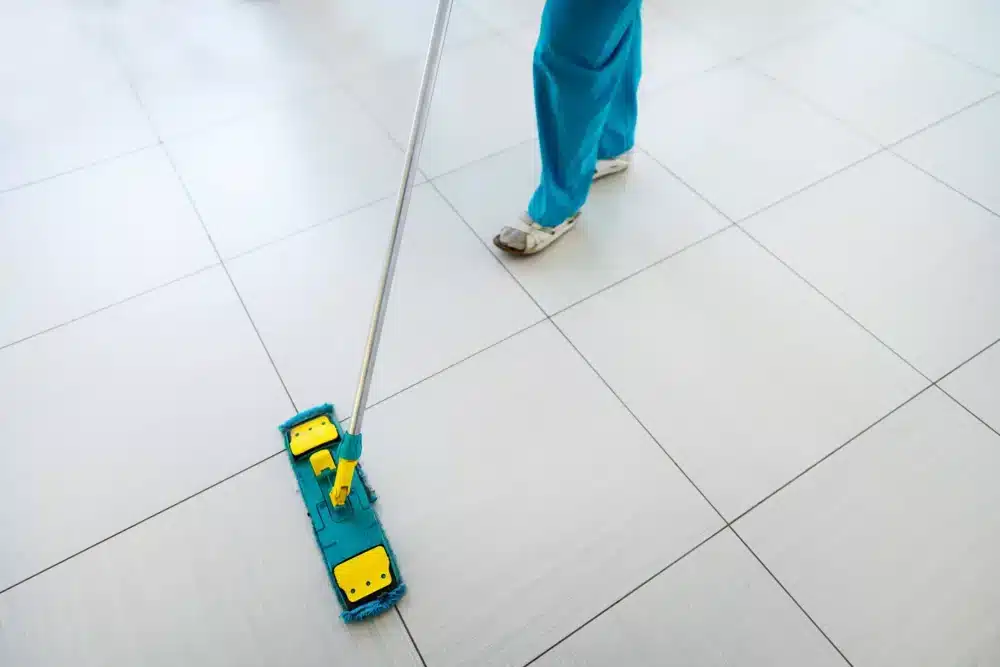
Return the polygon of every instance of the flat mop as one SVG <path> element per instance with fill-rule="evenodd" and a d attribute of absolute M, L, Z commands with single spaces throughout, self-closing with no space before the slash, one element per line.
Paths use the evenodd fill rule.
<path fill-rule="evenodd" d="M 406 592 L 395 557 L 373 506 L 377 498 L 358 464 L 362 447 L 361 429 L 412 189 L 453 0 L 439 0 L 404 163 L 389 245 L 366 344 L 349 427 L 343 432 L 332 404 L 323 404 L 300 413 L 279 427 L 334 590 L 343 610 L 341 617 L 347 623 L 379 615 L 392 607 Z M 356 474 L 359 484 L 353 484 Z"/>

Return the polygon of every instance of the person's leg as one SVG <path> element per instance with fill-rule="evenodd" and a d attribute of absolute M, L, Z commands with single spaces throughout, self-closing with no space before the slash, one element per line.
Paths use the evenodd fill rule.
<path fill-rule="evenodd" d="M 502 230 L 493 241 L 500 248 L 513 253 L 531 254 L 545 248 L 573 226 L 578 211 L 586 199 L 595 171 L 599 145 L 609 116 L 617 98 L 621 81 L 635 69 L 631 44 L 638 27 L 641 0 L 547 0 L 534 59 L 535 102 L 542 166 L 540 184 L 529 202 L 527 219 Z"/>
<path fill-rule="evenodd" d="M 638 107 L 638 91 L 642 68 L 641 17 L 637 15 L 632 28 L 627 63 L 621 76 L 615 96 L 610 107 L 603 131 L 599 142 L 597 156 L 599 160 L 611 160 L 631 151 L 634 146 Z"/>
<path fill-rule="evenodd" d="M 528 213 L 533 221 L 547 227 L 558 225 L 577 212 L 586 199 L 598 156 L 598 146 L 623 77 L 632 67 L 632 41 L 640 14 L 640 0 L 548 0 L 543 14 L 542 25 L 534 59 L 535 102 L 542 164 L 541 182 L 529 204 Z"/>

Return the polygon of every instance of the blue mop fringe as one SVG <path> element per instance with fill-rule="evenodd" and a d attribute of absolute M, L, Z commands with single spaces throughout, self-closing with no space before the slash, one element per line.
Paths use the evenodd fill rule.
<path fill-rule="evenodd" d="M 342 611 L 341 616 L 342 620 L 347 623 L 355 622 L 377 616 L 389 610 L 405 595 L 406 589 L 405 584 L 400 583 L 396 588 L 374 600 L 364 604 L 351 610 Z"/>
<path fill-rule="evenodd" d="M 333 409 L 332 404 L 327 403 L 311 408 L 301 412 L 279 425 L 279 431 L 284 434 L 295 426 L 303 422 L 321 415 L 331 413 Z"/>

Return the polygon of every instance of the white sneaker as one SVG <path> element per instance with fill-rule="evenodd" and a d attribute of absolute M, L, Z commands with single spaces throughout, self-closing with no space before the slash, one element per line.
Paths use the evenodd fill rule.
<path fill-rule="evenodd" d="M 613 158 L 598 160 L 595 169 L 593 180 L 597 181 L 609 176 L 622 172 L 629 168 L 632 158 L 630 151 Z"/>
<path fill-rule="evenodd" d="M 579 216 L 579 211 L 557 226 L 553 227 L 544 227 L 529 219 L 526 215 L 513 226 L 504 227 L 494 239 L 494 243 L 497 247 L 506 252 L 517 255 L 532 255 L 542 251 L 575 227 L 576 220 Z"/>
<path fill-rule="evenodd" d="M 515 226 L 504 227 L 494 239 L 494 244 L 499 248 L 511 254 L 524 255 L 532 255 L 542 251 L 575 227 L 579 211 L 555 227 L 544 227 L 536 223 L 525 215 Z M 593 179 L 595 181 L 627 170 L 631 163 L 631 153 L 627 152 L 616 157 L 597 161 Z"/>

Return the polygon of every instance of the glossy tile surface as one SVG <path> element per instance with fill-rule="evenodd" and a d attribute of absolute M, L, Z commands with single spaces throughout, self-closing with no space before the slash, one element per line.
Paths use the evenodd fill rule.
<path fill-rule="evenodd" d="M 546 0 L 455 0 L 364 423 L 364 462 L 409 590 L 400 607 L 373 623 L 344 627 L 274 426 L 297 411 L 328 400 L 349 416 L 437 0 L 1 0 L 0 5 L 0 632 L 0 665 L 23 667 L 358 665 L 517 667 L 534 666 L 960 667 L 998 664 L 995 520 L 1000 341 L 1000 124 L 1000 6 L 993 0 L 645 0 L 638 140 L 631 170 L 594 185 L 576 229 L 542 255 L 520 261 L 497 253 L 492 238 L 522 214 L 539 178 L 531 63 Z"/>

